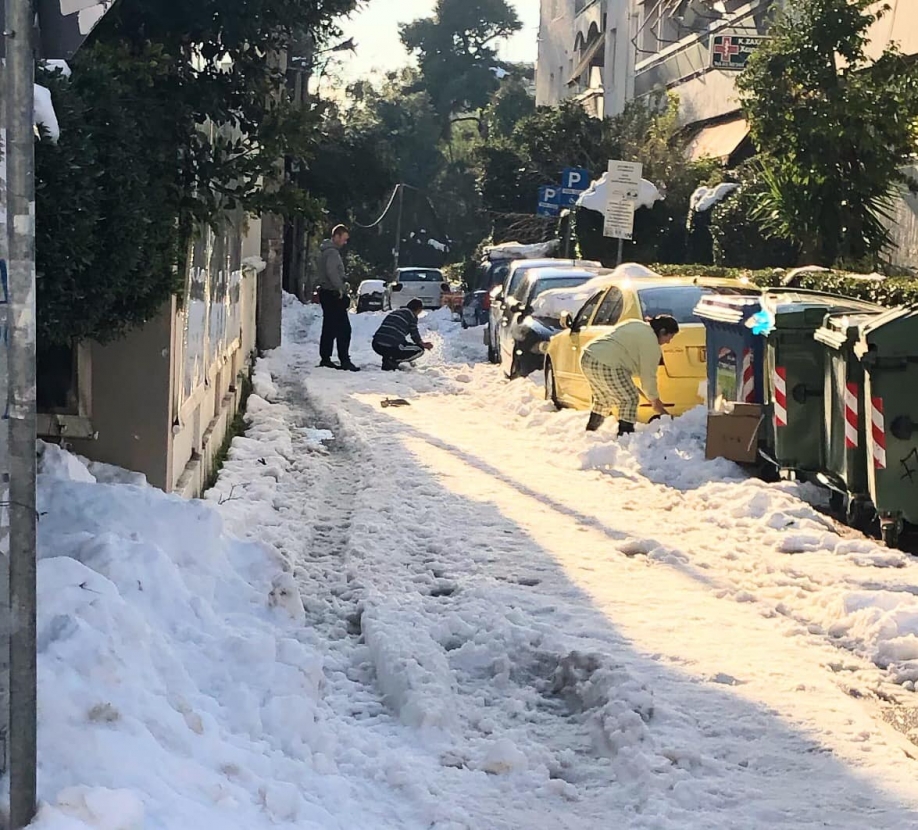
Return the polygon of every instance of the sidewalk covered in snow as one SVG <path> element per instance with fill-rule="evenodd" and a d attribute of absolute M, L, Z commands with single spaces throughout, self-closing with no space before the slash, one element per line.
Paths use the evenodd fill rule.
<path fill-rule="evenodd" d="M 583 432 L 583 413 L 556 412 L 543 401 L 537 377 L 507 383 L 485 361 L 480 329 L 462 330 L 443 310 L 421 318 L 422 331 L 436 346 L 417 369 L 382 374 L 368 345 L 379 316 L 354 316 L 354 359 L 365 366 L 360 374 L 317 369 L 318 311 L 291 301 L 285 311 L 285 345 L 258 364 L 246 436 L 237 439 L 217 484 L 202 503 L 165 496 L 133 478 L 48 447 L 41 462 L 40 782 L 42 830 L 221 828 L 408 828 L 446 830 L 593 828 L 896 828 L 918 826 L 917 746 L 887 722 L 911 710 L 918 670 L 918 564 L 836 526 L 811 503 L 816 494 L 798 486 L 749 480 L 728 461 L 704 461 L 702 412 L 622 438 Z M 409 406 L 382 408 L 386 397 L 404 397 Z"/>

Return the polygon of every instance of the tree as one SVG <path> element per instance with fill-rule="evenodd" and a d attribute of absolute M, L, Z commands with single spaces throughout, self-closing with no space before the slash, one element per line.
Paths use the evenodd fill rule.
<path fill-rule="evenodd" d="M 492 96 L 483 114 L 484 131 L 482 136 L 487 140 L 503 137 L 510 137 L 519 122 L 535 113 L 535 102 L 526 84 L 523 76 L 512 75 L 503 82 Z"/>
<path fill-rule="evenodd" d="M 891 45 L 876 60 L 867 55 L 869 28 L 889 9 L 870 0 L 800 0 L 776 17 L 770 40 L 755 53 L 738 82 L 743 108 L 759 151 L 758 167 L 767 186 L 757 210 L 770 233 L 795 241 L 805 261 L 823 265 L 877 258 L 891 243 L 887 227 L 893 190 L 900 184 L 916 185 L 900 170 L 914 152 L 918 138 L 918 68 Z"/>
<path fill-rule="evenodd" d="M 156 0 L 120 0 L 98 25 L 72 63 L 73 78 L 48 77 L 63 127 L 59 144 L 38 143 L 36 167 L 38 307 L 37 326 L 41 344 L 66 346 L 79 339 L 108 340 L 150 319 L 182 284 L 182 267 L 195 225 L 220 223 L 225 212 L 240 206 L 251 212 L 270 210 L 315 216 L 319 203 L 295 185 L 266 194 L 262 178 L 284 156 L 306 157 L 315 150 L 320 113 L 293 107 L 282 94 L 283 73 L 274 56 L 304 31 L 320 40 L 334 31 L 334 17 L 353 9 L 356 0 L 325 0 L 321 3 L 286 0 L 253 0 L 241 10 L 236 0 L 210 0 L 196 4 L 161 3 Z"/>
<path fill-rule="evenodd" d="M 501 69 L 495 47 L 495 41 L 508 37 L 521 28 L 518 16 L 505 0 L 437 0 L 434 16 L 416 20 L 401 27 L 401 39 L 406 48 L 417 57 L 420 74 L 419 88 L 427 92 L 440 119 L 444 136 L 448 136 L 454 117 L 478 112 L 488 104 L 499 83 L 496 71 Z"/>

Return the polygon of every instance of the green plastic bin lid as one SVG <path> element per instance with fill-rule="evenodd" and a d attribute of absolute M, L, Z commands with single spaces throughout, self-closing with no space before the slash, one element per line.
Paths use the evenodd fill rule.
<path fill-rule="evenodd" d="M 849 347 L 861 339 L 863 327 L 878 316 L 885 313 L 884 309 L 878 306 L 870 312 L 852 313 L 848 312 L 834 313 L 826 316 L 821 327 L 815 331 L 814 336 L 817 341 L 839 350 L 845 347 Z"/>
<path fill-rule="evenodd" d="M 889 310 L 885 313 L 871 317 L 863 322 L 860 327 L 861 339 L 861 347 L 866 346 L 873 348 L 883 357 L 918 357 L 918 306 L 906 306 Z"/>
<path fill-rule="evenodd" d="M 768 294 L 768 300 L 772 307 L 776 327 L 786 329 L 803 329 L 814 330 L 821 326 L 826 316 L 830 314 L 877 314 L 883 310 L 880 306 L 841 296 L 828 294 L 820 296 L 808 293 L 798 295 L 782 293 L 773 297 Z"/>

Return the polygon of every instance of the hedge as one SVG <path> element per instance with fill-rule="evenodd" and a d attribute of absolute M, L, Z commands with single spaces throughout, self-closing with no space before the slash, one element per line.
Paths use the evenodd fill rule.
<path fill-rule="evenodd" d="M 822 291 L 846 296 L 890 307 L 918 303 L 918 277 L 893 277 L 883 278 L 830 270 L 826 271 L 800 271 L 794 274 L 793 285 L 802 289 Z M 751 283 L 764 288 L 781 286 L 785 278 L 794 272 L 781 269 L 747 269 L 705 265 L 682 265 L 656 264 L 648 267 L 664 276 L 701 276 L 721 278 L 748 279 Z"/>

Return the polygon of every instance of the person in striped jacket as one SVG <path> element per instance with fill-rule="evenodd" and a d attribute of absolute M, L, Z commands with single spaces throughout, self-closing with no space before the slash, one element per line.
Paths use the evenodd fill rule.
<path fill-rule="evenodd" d="M 419 333 L 417 321 L 423 309 L 423 303 L 418 299 L 413 299 L 405 307 L 389 312 L 372 339 L 372 349 L 382 357 L 382 368 L 385 372 L 395 370 L 402 362 L 412 362 L 422 355 L 424 351 L 432 349 L 434 344 L 422 340 Z"/>

